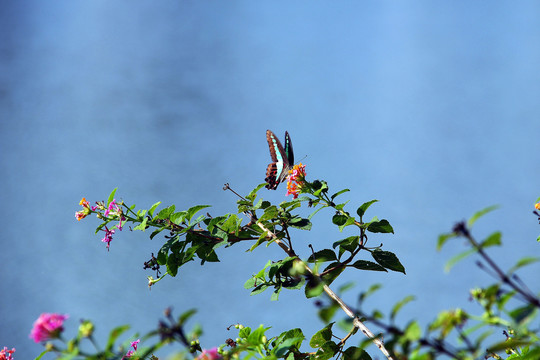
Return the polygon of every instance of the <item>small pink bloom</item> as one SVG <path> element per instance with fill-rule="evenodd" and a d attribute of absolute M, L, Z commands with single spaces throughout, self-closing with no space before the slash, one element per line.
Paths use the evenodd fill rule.
<path fill-rule="evenodd" d="M 135 354 L 135 352 L 131 350 L 130 350 L 126 353 L 127 354 L 123 356 L 122 359 L 123 360 L 130 357 L 134 354 Z"/>
<path fill-rule="evenodd" d="M 217 348 L 213 348 L 209 350 L 203 350 L 203 352 L 195 359 L 198 360 L 218 360 L 222 359 L 222 357 L 218 352 Z"/>
<path fill-rule="evenodd" d="M 3 350 L 0 350 L 0 360 L 14 360 L 13 355 L 11 355 L 15 352 L 15 348 L 10 349 L 9 351 L 7 347 L 4 347 Z"/>
<path fill-rule="evenodd" d="M 132 346 L 135 351 L 137 350 L 137 346 L 140 341 L 140 339 L 137 339 L 137 340 L 131 343 L 131 348 Z"/>
<path fill-rule="evenodd" d="M 104 216 L 107 217 L 108 217 L 111 212 L 113 215 L 117 215 L 121 213 L 121 209 L 120 208 L 116 202 L 116 199 L 113 199 L 109 205 L 106 211 L 104 212 Z"/>
<path fill-rule="evenodd" d="M 105 235 L 102 239 L 101 241 L 106 243 L 107 245 L 107 250 L 109 250 L 110 246 L 110 242 L 111 242 L 113 238 L 112 236 L 115 232 L 115 230 L 114 229 L 110 230 L 105 226 L 103 231 L 105 231 Z"/>
<path fill-rule="evenodd" d="M 126 219 L 123 215 L 122 217 L 121 215 L 119 223 L 117 227 L 121 232 L 123 228 L 122 222 L 124 221 L 125 223 Z"/>
<path fill-rule="evenodd" d="M 29 337 L 37 343 L 51 339 L 58 338 L 60 334 L 63 330 L 62 326 L 64 321 L 68 318 L 68 315 L 63 315 L 52 313 L 43 313 L 34 323 L 32 330 Z"/>

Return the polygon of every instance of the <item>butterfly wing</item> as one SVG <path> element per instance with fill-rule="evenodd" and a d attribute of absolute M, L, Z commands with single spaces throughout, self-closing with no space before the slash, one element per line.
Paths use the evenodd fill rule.
<path fill-rule="evenodd" d="M 266 188 L 275 190 L 280 182 L 282 182 L 286 177 L 289 166 L 289 157 L 279 140 L 271 130 L 267 130 L 266 135 L 271 157 L 273 162 L 268 165 L 265 180 L 267 183 Z M 286 141 L 289 140 L 289 145 L 292 155 L 292 148 L 290 144 L 290 138 L 286 133 Z"/>
<path fill-rule="evenodd" d="M 294 164 L 294 156 L 292 144 L 290 136 L 286 130 L 285 135 L 285 145 L 284 149 L 288 160 L 288 164 L 289 166 L 293 166 Z"/>

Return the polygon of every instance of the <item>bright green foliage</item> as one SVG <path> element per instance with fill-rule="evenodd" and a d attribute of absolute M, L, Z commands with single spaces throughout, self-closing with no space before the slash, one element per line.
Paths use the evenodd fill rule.
<path fill-rule="evenodd" d="M 381 351 L 374 358 L 388 357 L 397 360 L 431 360 L 439 358 L 470 359 L 488 358 L 501 359 L 540 359 L 540 349 L 537 324 L 540 300 L 517 276 L 516 271 L 539 261 L 539 257 L 525 256 L 507 271 L 503 271 L 485 252 L 494 246 L 502 246 L 502 233 L 495 232 L 478 242 L 471 233 L 472 226 L 483 216 L 494 210 L 495 206 L 477 212 L 466 222 L 457 223 L 452 232 L 439 236 L 437 250 L 456 237 L 465 238 L 470 247 L 448 261 L 447 270 L 469 255 L 481 258 L 481 267 L 494 276 L 496 283 L 470 290 L 470 298 L 480 306 L 481 313 L 476 315 L 459 308 L 439 312 L 425 327 L 414 319 L 409 319 L 405 309 L 416 297 L 411 295 L 397 301 L 389 312 L 374 309 L 368 313 L 362 310 L 364 303 L 372 300 L 381 285 L 362 284 L 366 289 L 358 295 L 355 309 L 341 301 L 341 293 L 352 288 L 350 283 L 342 285 L 335 294 L 330 288 L 343 272 L 372 271 L 405 273 L 405 268 L 393 252 L 382 249 L 381 240 L 395 232 L 388 220 L 373 216 L 370 221 L 363 221 L 366 214 L 377 200 L 370 200 L 357 207 L 355 216 L 348 211 L 348 200 L 335 204 L 336 199 L 350 190 L 344 189 L 329 195 L 329 186 L 325 181 L 317 180 L 300 185 L 302 196 L 276 205 L 258 196 L 264 184 L 259 185 L 245 197 L 239 197 L 237 212 L 215 216 L 200 213 L 209 205 L 199 205 L 178 212 L 174 204 L 160 209 L 159 201 L 147 210 L 121 204 L 123 210 L 111 216 L 105 215 L 104 210 L 115 201 L 116 188 L 95 212 L 102 221 L 96 232 L 122 228 L 115 223 L 122 217 L 120 224 L 131 223 L 133 231 L 151 229 L 150 239 L 164 239 L 144 267 L 156 271 L 158 279 L 149 278 L 149 287 L 168 276 L 175 277 L 184 265 L 198 258 L 201 264 L 219 261 L 218 252 L 228 250 L 238 243 L 249 242 L 251 251 L 261 246 L 278 246 L 284 253 L 283 258 L 270 260 L 259 270 L 252 273 L 244 285 L 254 296 L 271 288 L 271 301 L 277 301 L 282 290 L 302 290 L 307 298 L 317 298 L 318 314 L 325 326 L 311 337 L 308 345 L 301 329 L 295 328 L 272 336 L 269 326 L 253 328 L 236 325 L 238 333 L 237 341 L 230 339 L 218 349 L 224 359 L 268 359 L 307 360 L 316 359 L 371 360 L 369 353 L 378 352 L 373 343 L 380 345 Z M 179 358 L 186 359 L 202 350 L 198 339 L 202 332 L 198 327 L 186 334 L 184 327 L 195 311 L 187 311 L 176 320 L 168 313 L 158 329 L 141 338 L 145 341 L 154 341 L 154 345 L 139 348 L 137 358 L 151 358 L 151 353 L 168 342 L 179 342 L 187 349 Z M 310 231 L 316 215 L 331 218 L 324 221 L 336 225 L 335 238 L 329 239 L 319 248 L 312 248 L 309 244 L 323 241 L 295 242 L 297 231 Z M 104 350 L 87 359 L 121 359 L 130 344 L 129 339 L 117 344 L 129 328 L 123 325 L 112 330 Z M 62 358 L 81 358 L 78 345 L 85 337 L 80 335 L 70 340 Z M 359 326 L 358 321 L 373 327 L 380 333 L 372 335 Z M 313 210 L 306 219 L 298 210 L 304 206 Z M 374 235 L 377 246 L 367 246 Z M 344 231 L 350 232 L 344 236 L 339 234 Z M 309 238 L 308 232 L 301 237 Z M 406 317 L 406 322 L 397 320 Z"/>

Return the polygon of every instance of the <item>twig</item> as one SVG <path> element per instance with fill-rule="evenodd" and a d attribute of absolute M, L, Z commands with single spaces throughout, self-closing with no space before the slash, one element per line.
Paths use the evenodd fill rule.
<path fill-rule="evenodd" d="M 324 286 L 324 290 L 328 296 L 338 303 L 338 304 L 347 315 L 348 316 L 353 319 L 353 325 L 361 330 L 363 334 L 373 342 L 385 356 L 389 360 L 393 360 L 393 359 L 385 347 L 383 341 L 374 335 L 362 322 L 339 296 L 325 284 Z M 297 257 L 297 255 L 282 241 L 272 232 L 259 222 L 256 224 L 273 239 L 275 243 L 279 245 L 290 257 Z M 312 269 L 304 263 L 304 266 L 310 274 L 314 275 Z"/>

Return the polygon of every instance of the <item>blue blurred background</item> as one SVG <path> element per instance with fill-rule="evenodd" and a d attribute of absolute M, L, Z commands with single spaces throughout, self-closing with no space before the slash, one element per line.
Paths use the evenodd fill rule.
<path fill-rule="evenodd" d="M 113 188 L 118 187 L 117 198 L 146 209 L 158 201 L 183 209 L 198 204 L 212 204 L 211 215 L 236 211 L 234 195 L 221 189 L 225 181 L 243 195 L 262 182 L 270 159 L 265 138 L 265 129 L 291 134 L 297 161 L 303 158 L 310 179 L 326 179 L 333 191 L 349 187 L 350 211 L 367 200 L 379 199 L 367 215 L 390 219 L 396 235 L 373 236 L 371 244 L 384 243 L 384 249 L 397 253 L 408 274 L 349 272 L 336 285 L 355 280 L 358 290 L 344 296 L 353 305 L 358 292 L 377 282 L 385 285 L 364 307 L 386 309 L 409 293 L 419 295 L 397 319 L 402 323 L 417 317 L 424 324 L 440 310 L 457 307 L 479 311 L 469 300 L 468 290 L 492 280 L 469 260 L 445 274 L 444 262 L 466 248 L 460 239 L 435 252 L 436 237 L 484 206 L 500 204 L 501 208 L 478 223 L 473 234 L 481 238 L 498 229 L 503 232 L 504 247 L 490 252 L 503 268 L 525 255 L 538 253 L 536 238 L 540 229 L 531 211 L 539 194 L 540 76 L 540 4 L 534 1 L 512 2 L 392 2 L 295 2 L 101 1 L 3 1 L 0 8 L 0 41 L 1 196 L 1 282 L 4 289 L 0 309 L 0 346 L 17 347 L 16 359 L 34 358 L 43 348 L 27 338 L 34 320 L 43 312 L 68 313 L 67 335 L 75 333 L 80 318 L 93 319 L 100 346 L 113 326 L 131 323 L 131 335 L 154 328 L 165 307 L 172 306 L 176 315 L 194 306 L 200 310 L 192 323 L 204 326 L 203 347 L 212 347 L 237 334 L 225 328 L 238 322 L 248 326 L 271 325 L 273 334 L 301 325 L 308 337 L 321 327 L 312 300 L 306 300 L 301 292 L 284 292 L 278 302 L 270 302 L 270 292 L 252 298 L 242 284 L 268 260 L 283 257 L 278 248 L 261 248 L 246 254 L 247 245 L 219 250 L 221 261 L 201 268 L 197 261 L 187 265 L 176 278 L 160 282 L 149 291 L 142 265 L 160 247 L 163 237 L 148 241 L 148 233 L 124 231 L 115 235 L 109 253 L 94 231 L 99 222 L 91 217 L 77 223 L 74 214 L 83 195 L 92 202 L 105 199 Z M 352 234 L 350 230 L 340 234 L 330 221 L 332 212 L 319 212 L 311 232 L 294 231 L 295 248 L 307 258 L 310 244 L 319 249 Z M 278 202 L 286 199 L 284 185 L 275 192 L 261 190 L 263 198 Z M 535 291 L 537 267 L 532 267 L 522 274 Z M 180 349 L 170 346 L 161 355 Z"/>

